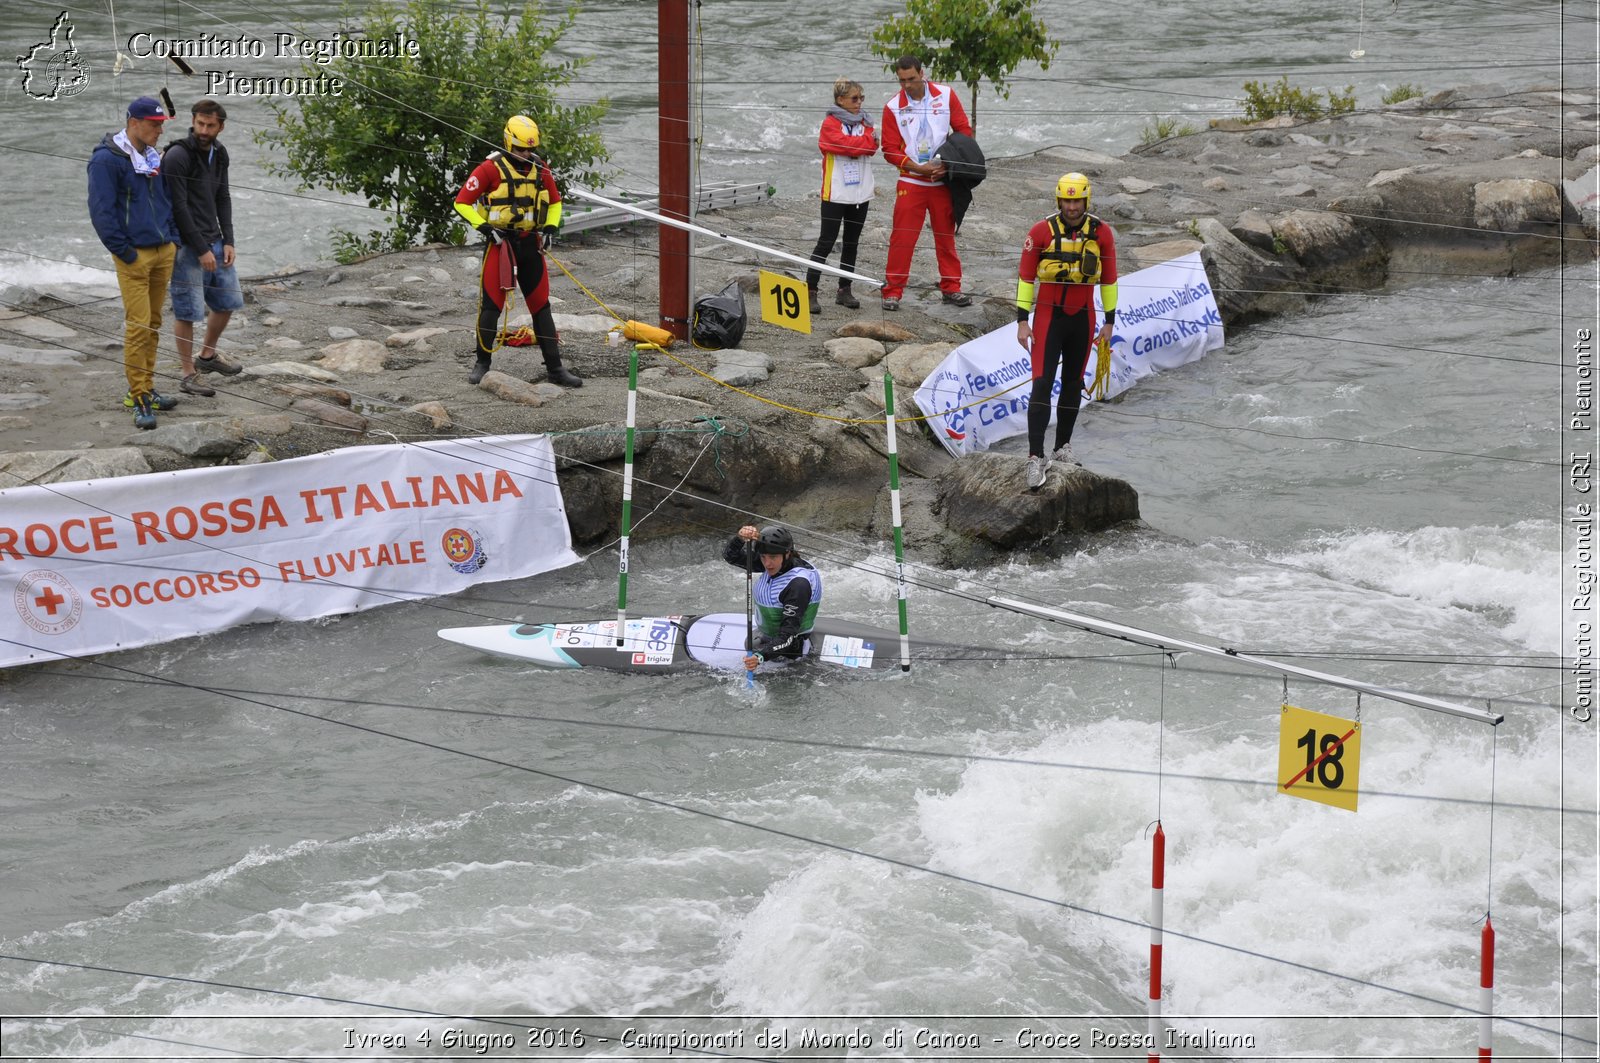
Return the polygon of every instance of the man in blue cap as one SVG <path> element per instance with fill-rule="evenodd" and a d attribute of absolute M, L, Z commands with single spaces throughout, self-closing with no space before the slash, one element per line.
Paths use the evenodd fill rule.
<path fill-rule="evenodd" d="M 160 173 L 161 155 L 156 149 L 165 122 L 171 117 L 158 99 L 145 95 L 129 103 L 124 130 L 107 134 L 93 152 L 88 165 L 88 206 L 95 230 L 114 260 L 125 313 L 124 360 L 129 389 L 123 405 L 132 409 L 136 428 L 155 429 L 157 410 L 171 409 L 177 402 L 154 391 L 154 370 L 161 323 L 161 310 L 173 270 L 179 237 L 165 183 Z"/>

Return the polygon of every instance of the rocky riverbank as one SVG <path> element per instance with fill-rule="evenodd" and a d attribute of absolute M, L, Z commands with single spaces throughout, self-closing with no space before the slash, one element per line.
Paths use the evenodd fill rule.
<path fill-rule="evenodd" d="M 1124 273 L 1200 249 L 1228 327 L 1294 311 L 1319 294 L 1424 283 L 1441 274 L 1507 275 L 1579 261 L 1595 254 L 1595 96 L 1545 87 L 1474 86 L 1325 121 L 1229 125 L 1144 146 L 1118 158 L 1063 146 L 993 163 L 960 233 L 967 289 L 980 298 L 965 310 L 943 304 L 931 288 L 909 290 L 900 313 L 883 313 L 869 292 L 856 312 L 832 304 L 830 283 L 811 336 L 762 325 L 755 297 L 743 351 L 703 352 L 683 344 L 642 360 L 637 515 L 641 536 L 724 529 L 745 512 L 886 537 L 881 374 L 893 372 L 901 416 L 914 417 L 910 392 L 952 347 L 1012 320 L 1017 244 L 1028 223 L 1047 212 L 1059 173 L 1079 169 L 1094 179 L 1093 211 L 1116 226 Z M 433 246 L 347 265 L 295 269 L 245 282 L 247 304 L 224 335 L 223 352 L 247 368 L 238 378 L 210 378 L 216 398 L 187 398 L 151 432 L 137 432 L 122 405 L 121 316 L 112 277 L 102 289 L 6 289 L 0 300 L 0 486 L 71 481 L 184 467 L 275 460 L 347 445 L 514 432 L 554 432 L 574 541 L 590 545 L 614 533 L 618 521 L 628 349 L 607 343 L 610 315 L 655 321 L 656 268 L 654 227 L 639 225 L 574 237 L 554 255 L 587 292 L 558 270 L 552 284 L 566 360 L 588 383 L 573 391 L 545 383 L 536 347 L 503 349 L 480 387 L 468 384 L 479 250 Z M 967 562 L 1019 547 L 1052 546 L 1138 517 L 1134 487 L 1087 471 L 1055 471 L 1040 494 L 1023 493 L 1020 458 L 990 453 L 956 462 L 925 432 L 908 423 L 898 435 L 909 539 L 928 561 Z M 711 226 L 798 253 L 808 252 L 818 227 L 815 198 L 793 198 L 718 213 Z M 695 289 L 705 293 L 777 263 L 700 238 Z M 863 240 L 862 272 L 882 273 L 890 203 L 880 195 Z M 169 332 L 163 338 L 157 388 L 177 394 L 177 362 Z M 913 282 L 935 275 L 926 235 L 913 268 Z M 241 233 L 241 262 L 248 270 L 250 233 Z"/>

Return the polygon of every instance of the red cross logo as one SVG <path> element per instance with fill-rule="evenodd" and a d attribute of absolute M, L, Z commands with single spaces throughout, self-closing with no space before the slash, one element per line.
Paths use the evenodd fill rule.
<path fill-rule="evenodd" d="M 46 585 L 43 593 L 34 598 L 34 604 L 46 610 L 52 617 L 56 614 L 57 608 L 65 603 L 66 599 L 56 591 L 53 586 Z"/>
<path fill-rule="evenodd" d="M 70 581 L 54 570 L 39 569 L 25 574 L 17 583 L 12 594 L 12 602 L 22 621 L 35 631 L 47 635 L 62 635 L 77 626 L 83 615 L 84 600 Z"/>

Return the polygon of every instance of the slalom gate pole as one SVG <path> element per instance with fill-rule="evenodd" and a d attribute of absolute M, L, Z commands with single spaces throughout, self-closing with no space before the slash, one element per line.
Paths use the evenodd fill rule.
<path fill-rule="evenodd" d="M 901 671 L 905 673 L 910 671 L 910 654 L 908 628 L 907 587 L 905 572 L 897 449 L 895 409 L 892 374 L 886 372 L 884 376 L 887 445 L 896 575 L 899 626 L 901 649 Z"/>
<path fill-rule="evenodd" d="M 752 549 L 754 544 L 746 542 L 745 553 L 746 582 L 747 586 L 746 603 L 747 636 L 746 643 L 746 653 L 753 653 L 754 649 L 753 573 L 754 575 Z M 746 668 L 746 689 L 754 688 L 754 671 Z"/>
<path fill-rule="evenodd" d="M 629 556 L 629 543 L 631 532 L 631 506 L 634 468 L 638 365 L 638 348 L 632 347 L 629 361 L 629 382 L 626 412 L 625 450 L 619 559 L 619 583 L 616 640 L 617 649 L 624 648 L 626 641 L 626 615 Z"/>
<path fill-rule="evenodd" d="M 1147 1029 L 1150 1047 L 1147 1063 L 1156 1063 L 1161 1057 L 1155 1046 L 1160 1045 L 1162 960 L 1164 866 L 1165 838 L 1159 819 L 1152 842 L 1152 862 L 1150 976 Z"/>
<path fill-rule="evenodd" d="M 1486 913 L 1481 939 L 1480 1006 L 1481 1012 L 1478 1057 L 1482 1062 L 1492 1058 L 1492 1032 L 1495 935 L 1490 918 Z"/>

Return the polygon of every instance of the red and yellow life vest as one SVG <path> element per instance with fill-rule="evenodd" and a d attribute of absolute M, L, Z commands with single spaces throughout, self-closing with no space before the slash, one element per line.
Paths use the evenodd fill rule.
<path fill-rule="evenodd" d="M 514 169 L 504 155 L 496 153 L 490 157 L 499 171 L 500 183 L 483 198 L 489 224 L 495 228 L 520 231 L 543 229 L 551 198 L 542 180 L 540 165 L 536 157 L 526 176 Z"/>
<path fill-rule="evenodd" d="M 1086 215 L 1083 223 L 1070 231 L 1058 213 L 1047 218 L 1052 234 L 1052 240 L 1040 253 L 1036 276 L 1040 283 L 1099 284 L 1101 273 L 1101 249 L 1096 236 L 1101 221 L 1091 215 Z"/>

